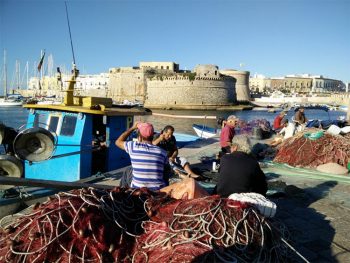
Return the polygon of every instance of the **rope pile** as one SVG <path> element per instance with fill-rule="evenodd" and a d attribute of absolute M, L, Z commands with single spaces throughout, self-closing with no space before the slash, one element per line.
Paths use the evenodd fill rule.
<path fill-rule="evenodd" d="M 31 214 L 19 216 L 16 220 L 3 225 L 1 221 L 0 236 L 0 262 L 158 262 L 267 262 L 288 262 L 289 252 L 283 238 L 284 232 L 280 227 L 272 223 L 247 204 L 214 196 L 189 200 L 176 200 L 160 192 L 152 192 L 144 188 L 135 190 L 124 188 L 117 188 L 111 191 L 88 188 L 57 194 L 45 203 L 36 205 Z"/>
<path fill-rule="evenodd" d="M 301 132 L 286 140 L 278 147 L 278 151 L 274 161 L 276 162 L 288 164 L 292 166 L 314 168 L 322 164 L 331 163 L 337 163 L 345 167 L 346 167 L 350 159 L 350 143 L 349 136 L 345 137 L 340 135 L 333 135 L 326 133 L 321 137 L 315 140 L 311 140 L 305 136 L 305 132 Z M 320 130 L 314 129 L 310 130 L 316 132 Z M 308 128 L 308 133 L 311 132 Z"/>

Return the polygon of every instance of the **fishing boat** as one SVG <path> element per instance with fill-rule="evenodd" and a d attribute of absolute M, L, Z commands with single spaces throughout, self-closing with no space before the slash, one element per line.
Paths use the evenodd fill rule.
<path fill-rule="evenodd" d="M 198 137 L 206 139 L 214 137 L 217 135 L 218 130 L 214 128 L 203 125 L 193 124 L 192 126 L 194 130 L 198 136 Z"/>
<path fill-rule="evenodd" d="M 152 112 L 144 107 L 128 108 L 112 107 L 112 99 L 92 97 L 77 97 L 73 96 L 76 79 L 78 71 L 75 67 L 63 103 L 59 105 L 51 104 L 26 104 L 22 106 L 28 110 L 28 116 L 26 124 L 20 130 L 13 143 L 15 156 L 7 155 L 1 155 L 0 162 L 0 170 L 3 171 L 0 179 L 19 179 L 18 185 L 26 185 L 25 180 L 35 180 L 29 185 L 38 186 L 36 181 L 73 182 L 80 182 L 98 173 L 107 173 L 130 165 L 130 159 L 126 152 L 118 148 L 114 143 L 121 133 L 133 125 L 134 116 L 148 115 Z M 0 204 L 10 204 L 11 200 L 2 198 Z M 12 199 L 12 203 L 18 203 L 18 199 Z"/>

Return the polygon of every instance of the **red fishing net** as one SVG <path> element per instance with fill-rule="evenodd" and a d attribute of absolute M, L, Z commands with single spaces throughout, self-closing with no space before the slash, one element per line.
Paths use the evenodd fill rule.
<path fill-rule="evenodd" d="M 154 194 L 146 189 L 133 190 L 118 188 L 113 191 L 98 190 L 90 188 L 58 194 L 46 202 L 35 207 L 31 214 L 21 216 L 16 221 L 0 230 L 0 262 L 111 262 L 127 260 L 132 253 L 135 235 L 142 233 L 141 222 L 149 219 L 143 207 L 144 201 Z"/>
<path fill-rule="evenodd" d="M 288 253 L 284 244 L 281 240 L 280 231 L 268 220 L 246 204 L 228 199 L 223 199 L 218 196 L 213 196 L 189 200 L 179 200 L 173 199 L 163 193 L 149 191 L 145 189 L 134 190 L 122 188 L 117 188 L 111 191 L 89 188 L 58 194 L 46 202 L 35 207 L 31 214 L 19 216 L 15 221 L 1 226 L 0 233 L 0 262 L 158 262 L 234 262 L 238 261 L 247 262 L 286 262 Z"/>
<path fill-rule="evenodd" d="M 311 134 L 309 129 L 308 132 L 301 132 L 290 138 L 285 140 L 278 148 L 278 152 L 274 160 L 275 162 L 284 163 L 298 167 L 305 167 L 314 168 L 322 164 L 331 163 L 337 163 L 347 168 L 350 156 L 350 136 L 334 135 L 324 133 L 319 139 L 311 139 L 304 135 L 307 133 Z M 321 130 L 313 129 L 310 131 L 316 133 Z"/>
<path fill-rule="evenodd" d="M 240 262 L 280 262 L 287 258 L 280 238 L 268 221 L 246 204 L 228 199 L 223 199 L 218 196 L 211 196 L 189 200 L 177 200 L 156 210 L 151 209 L 158 204 L 152 200 L 146 201 L 146 207 L 152 211 L 151 220 L 143 223 L 145 233 L 137 238 L 138 247 L 133 259 L 134 262 Z"/>

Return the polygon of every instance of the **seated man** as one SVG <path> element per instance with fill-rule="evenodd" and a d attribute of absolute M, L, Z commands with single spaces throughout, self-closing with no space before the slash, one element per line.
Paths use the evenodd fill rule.
<path fill-rule="evenodd" d="M 135 122 L 133 126 L 119 136 L 115 143 L 119 148 L 126 151 L 130 155 L 132 168 L 133 169 L 132 173 L 131 188 L 137 188 L 146 187 L 152 190 L 158 190 L 168 184 L 164 178 L 164 168 L 168 162 L 167 153 L 162 149 L 152 144 L 154 129 L 152 125 L 148 123 L 143 123 Z M 137 141 L 125 141 L 135 129 L 138 129 Z"/>
<path fill-rule="evenodd" d="M 169 159 L 170 164 L 175 173 L 177 173 L 180 177 L 184 178 L 185 177 L 198 178 L 199 176 L 192 171 L 190 167 L 189 163 L 186 158 L 182 157 L 178 157 L 178 148 L 176 144 L 176 139 L 174 135 L 173 136 L 174 131 L 174 127 L 170 125 L 166 125 L 159 135 L 154 136 L 153 144 L 158 146 L 167 151 L 167 155 Z"/>
<path fill-rule="evenodd" d="M 309 120 L 305 117 L 304 108 L 303 106 L 300 106 L 296 112 L 294 116 L 294 120 L 297 131 L 303 131 L 305 128 L 308 121 Z"/>
<path fill-rule="evenodd" d="M 254 157 L 250 155 L 251 149 L 249 138 L 243 135 L 238 135 L 233 138 L 230 150 L 231 154 L 226 154 L 221 157 L 219 177 L 218 183 L 213 191 L 223 197 L 227 197 L 233 193 L 240 193 L 253 192 L 266 195 L 267 189 L 267 184 L 265 175 L 261 169 L 258 162 Z"/>

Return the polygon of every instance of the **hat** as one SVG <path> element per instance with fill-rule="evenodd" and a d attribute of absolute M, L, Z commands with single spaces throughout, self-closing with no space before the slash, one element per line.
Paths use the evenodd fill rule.
<path fill-rule="evenodd" d="M 231 115 L 227 117 L 227 120 L 234 120 L 238 119 L 235 115 Z"/>
<path fill-rule="evenodd" d="M 154 133 L 154 129 L 152 124 L 148 123 L 139 123 L 137 126 L 137 127 L 139 131 L 141 136 L 145 138 L 149 138 L 149 137 L 153 136 Z"/>

